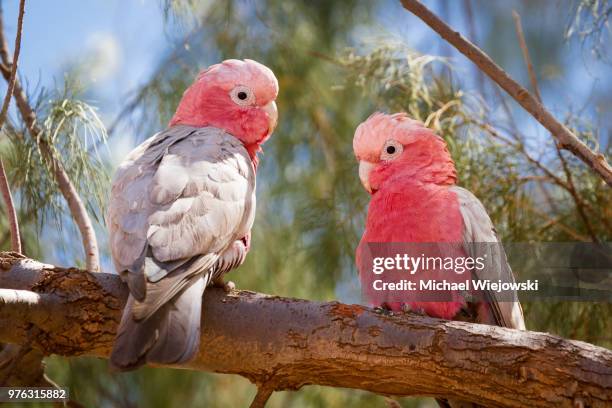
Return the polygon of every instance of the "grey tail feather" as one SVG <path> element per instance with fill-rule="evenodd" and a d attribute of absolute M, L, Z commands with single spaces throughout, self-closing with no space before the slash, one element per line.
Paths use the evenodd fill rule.
<path fill-rule="evenodd" d="M 147 363 L 170 364 L 180 364 L 192 359 L 199 347 L 202 296 L 210 278 L 210 273 L 195 275 L 189 285 L 147 319 L 137 320 L 133 318 L 132 309 L 135 299 L 130 295 L 124 311 L 110 359 L 111 366 L 114 370 L 123 371 L 133 370 Z"/>

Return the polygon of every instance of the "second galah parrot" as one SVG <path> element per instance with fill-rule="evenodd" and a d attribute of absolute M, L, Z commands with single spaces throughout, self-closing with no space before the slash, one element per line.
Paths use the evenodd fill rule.
<path fill-rule="evenodd" d="M 403 113 L 391 114 L 375 113 L 357 128 L 353 142 L 354 153 L 359 163 L 359 177 L 364 187 L 371 195 L 364 233 L 357 251 L 358 266 L 374 243 L 432 243 L 460 255 L 472 256 L 483 255 L 485 269 L 467 271 L 473 279 L 515 282 L 500 243 L 493 225 L 481 202 L 469 191 L 456 185 L 457 175 L 454 163 L 444 140 L 422 124 Z M 523 315 L 520 303 L 503 298 L 494 290 L 484 293 L 451 293 L 447 301 L 422 301 L 412 294 L 402 301 L 396 297 L 381 305 L 381 296 L 371 296 L 367 299 L 373 306 L 382 307 L 396 311 L 409 310 L 435 317 L 454 320 L 464 320 L 525 330 Z M 372 275 L 360 267 L 360 279 L 364 287 L 372 284 Z M 460 402 L 439 401 L 442 406 L 470 406 Z M 457 275 L 450 273 L 443 276 L 451 281 Z M 366 297 L 374 292 L 365 290 Z"/>
<path fill-rule="evenodd" d="M 167 129 L 153 136 L 134 149 L 119 167 L 113 179 L 108 215 L 108 224 L 112 257 L 118 273 L 128 284 L 130 295 L 121 320 L 110 361 L 115 370 L 130 370 L 147 363 L 178 364 L 186 362 L 194 356 L 199 346 L 202 297 L 207 286 L 212 283 L 223 285 L 223 274 L 243 263 L 250 246 L 250 231 L 254 220 L 257 154 L 276 126 L 278 114 L 275 102 L 278 92 L 278 82 L 270 68 L 252 60 L 227 60 L 203 70 L 196 80 L 185 92 Z"/>

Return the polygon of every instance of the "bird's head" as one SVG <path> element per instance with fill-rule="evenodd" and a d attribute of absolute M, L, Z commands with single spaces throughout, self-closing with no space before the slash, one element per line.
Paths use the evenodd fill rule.
<path fill-rule="evenodd" d="M 201 72 L 195 82 L 186 90 L 169 125 L 187 125 L 199 127 L 211 126 L 223 129 L 243 142 L 253 159 L 260 149 L 260 145 L 268 139 L 277 124 L 278 114 L 275 102 L 278 92 L 278 82 L 272 71 L 264 65 L 250 59 L 240 60 L 231 59 L 211 66 Z"/>
<path fill-rule="evenodd" d="M 375 113 L 357 127 L 353 141 L 354 154 L 359 162 L 359 177 L 366 190 L 373 194 L 387 183 L 394 183 L 399 189 L 406 183 L 431 183 L 441 185 L 453 185 L 456 180 L 456 172 L 454 164 L 443 139 L 424 126 L 421 122 L 410 119 L 406 113 L 398 113 L 390 115 L 379 113 Z"/>

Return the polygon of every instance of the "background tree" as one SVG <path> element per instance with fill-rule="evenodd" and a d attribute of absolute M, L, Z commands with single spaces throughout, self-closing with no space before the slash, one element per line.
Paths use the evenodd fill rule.
<path fill-rule="evenodd" d="M 261 164 L 257 221 L 253 233 L 253 250 L 244 266 L 230 275 L 239 288 L 316 300 L 360 301 L 352 256 L 363 226 L 367 198 L 358 182 L 351 143 L 355 126 L 374 110 L 406 111 L 435 129 L 448 143 L 460 175 L 460 184 L 470 188 L 485 204 L 504 242 L 552 241 L 610 241 L 610 191 L 597 175 L 566 151 L 557 152 L 552 138 L 492 83 L 430 31 L 421 28 L 422 42 L 411 41 L 411 35 L 422 24 L 394 2 L 344 1 L 233 1 L 211 4 L 187 1 L 168 1 L 160 4 L 170 45 L 146 83 L 127 94 L 119 116 L 106 120 L 110 149 L 121 142 L 122 132 L 137 134 L 136 143 L 165 127 L 185 88 L 202 67 L 221 59 L 239 56 L 257 59 L 273 69 L 280 81 L 280 124 Z M 555 112 L 587 145 L 609 154 L 610 114 L 610 80 L 602 77 L 586 106 L 576 106 L 570 97 L 573 89 L 597 82 L 595 67 L 607 64 L 605 53 L 609 34 L 606 23 L 611 11 L 607 1 L 511 2 L 470 1 L 452 2 L 426 2 L 477 44 L 524 85 L 530 84 L 511 13 L 514 8 L 521 14 L 524 33 L 544 103 L 554 103 Z M 247 406 L 255 393 L 255 387 L 241 378 L 178 370 L 148 368 L 120 376 L 108 374 L 106 362 L 90 358 L 67 359 L 48 357 L 47 373 L 54 381 L 71 388 L 74 398 L 87 406 L 179 406 L 197 401 L 213 406 Z M 58 91 L 28 87 L 28 98 L 37 115 L 45 140 L 50 141 L 94 218 L 100 222 L 111 163 L 104 146 L 106 132 L 90 102 L 96 98 L 95 90 L 77 86 L 89 68 L 86 61 L 70 66 L 68 77 L 59 76 Z M 66 239 L 73 225 L 48 165 L 19 113 L 13 111 L 0 145 L 18 201 L 26 255 L 42 259 L 53 256 L 70 265 L 73 259 L 84 260 L 79 246 Z M 525 304 L 527 327 L 610 347 L 610 303 L 536 302 Z M 274 393 L 268 406 L 334 406 L 382 404 L 382 399 L 369 393 L 312 386 L 297 392 Z M 569 78 L 567 97 L 559 93 L 560 81 L 570 73 L 579 78 Z M 66 247 L 52 254 L 48 237 L 56 237 Z M 403 407 L 429 403 L 425 400 L 403 399 Z M 103 262 L 110 271 L 104 240 L 100 238 Z M 7 233 L 0 240 L 7 249 L 11 239 Z M 98 226 L 98 237 L 104 237 L 103 227 Z"/>

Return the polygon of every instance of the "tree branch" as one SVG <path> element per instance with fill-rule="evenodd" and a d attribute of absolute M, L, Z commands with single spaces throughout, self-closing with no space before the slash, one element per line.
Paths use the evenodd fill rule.
<path fill-rule="evenodd" d="M 567 183 L 567 190 L 573 198 L 578 214 L 582 220 L 593 242 L 600 242 L 592 226 L 584 208 L 583 201 L 576 189 L 572 174 L 559 146 L 555 143 L 555 149 L 565 175 Z M 515 11 L 512 12 L 515 25 L 515 29 L 523 56 L 528 72 L 531 84 L 537 100 L 541 103 L 541 96 L 536 74 L 532 64 L 527 44 L 523 32 L 520 15 Z"/>
<path fill-rule="evenodd" d="M 20 114 L 31 136 L 37 143 L 43 157 L 49 162 L 52 173 L 60 191 L 66 200 L 72 217 L 80 231 L 86 259 L 86 268 L 91 271 L 100 271 L 98 245 L 93 226 L 86 209 L 74 185 L 70 179 L 61 162 L 55 155 L 51 146 L 43 135 L 44 133 L 37 123 L 36 114 L 30 105 L 18 78 L 15 77 L 13 94 Z M 8 45 L 4 33 L 3 19 L 0 12 L 0 58 L 2 62 L 0 70 L 7 83 L 11 81 L 12 63 L 8 51 Z"/>
<path fill-rule="evenodd" d="M 7 175 L 4 166 L 2 159 L 0 157 L 0 191 L 6 207 L 7 217 L 10 228 L 11 250 L 18 253 L 22 253 L 22 249 L 17 214 L 14 204 Z"/>
<path fill-rule="evenodd" d="M 23 29 L 23 18 L 25 11 L 25 0 L 20 0 L 19 7 L 19 11 L 16 35 L 12 63 L 10 66 L 11 70 L 10 77 L 8 81 L 8 86 L 0 113 L 0 130 L 1 130 L 5 122 L 8 109 L 15 84 L 18 62 L 20 53 L 22 29 Z"/>
<path fill-rule="evenodd" d="M 570 407 L 577 399 L 592 407 L 604 407 L 612 403 L 612 352 L 586 343 L 562 339 L 553 335 L 410 315 L 384 316 L 362 306 L 284 298 L 243 291 L 227 294 L 211 287 L 205 294 L 201 346 L 195 359 L 184 367 L 198 370 L 242 375 L 258 385 L 274 384 L 274 390 L 295 390 L 310 384 L 361 389 L 384 395 L 422 395 L 474 401 L 487 406 L 516 407 Z M 0 253 L 0 287 L 24 291 L 21 295 L 0 302 L 0 342 L 24 343 L 33 326 L 39 330 L 30 342 L 35 349 L 65 356 L 90 355 L 106 358 L 110 352 L 127 292 L 117 275 L 54 267 L 21 257 L 13 253 Z"/>
<path fill-rule="evenodd" d="M 272 394 L 275 389 L 269 386 L 263 385 L 258 387 L 257 393 L 254 398 L 249 407 L 250 408 L 264 408 L 268 400 Z"/>
<path fill-rule="evenodd" d="M 537 81 L 537 77 L 531 60 L 528 48 L 523 32 L 521 19 L 519 13 L 515 10 L 513 10 L 512 14 L 519 43 L 527 69 L 530 81 L 537 101 L 541 103 L 542 101 L 539 88 Z"/>
<path fill-rule="evenodd" d="M 601 176 L 608 185 L 612 186 L 612 169 L 602 153 L 596 153 L 574 135 L 568 128 L 558 121 L 554 117 L 532 94 L 513 79 L 484 52 L 446 24 L 418 0 L 401 0 L 402 5 L 434 30 L 444 39 L 474 63 L 488 76 L 509 94 L 528 112 L 556 138 L 561 148 L 570 151 Z"/>
<path fill-rule="evenodd" d="M 11 237 L 11 249 L 16 252 L 21 253 L 22 251 L 21 242 L 18 219 L 13 200 L 7 176 L 2 159 L 0 157 L 0 188 L 7 210 L 7 217 L 9 221 Z M 17 67 L 21 44 L 21 38 L 23 23 L 23 18 L 25 10 L 25 0 L 21 0 L 19 6 L 19 11 L 13 58 L 13 63 L 11 67 L 10 79 L 8 81 L 8 86 L 0 113 L 0 132 L 5 124 L 8 109 L 15 84 Z"/>

